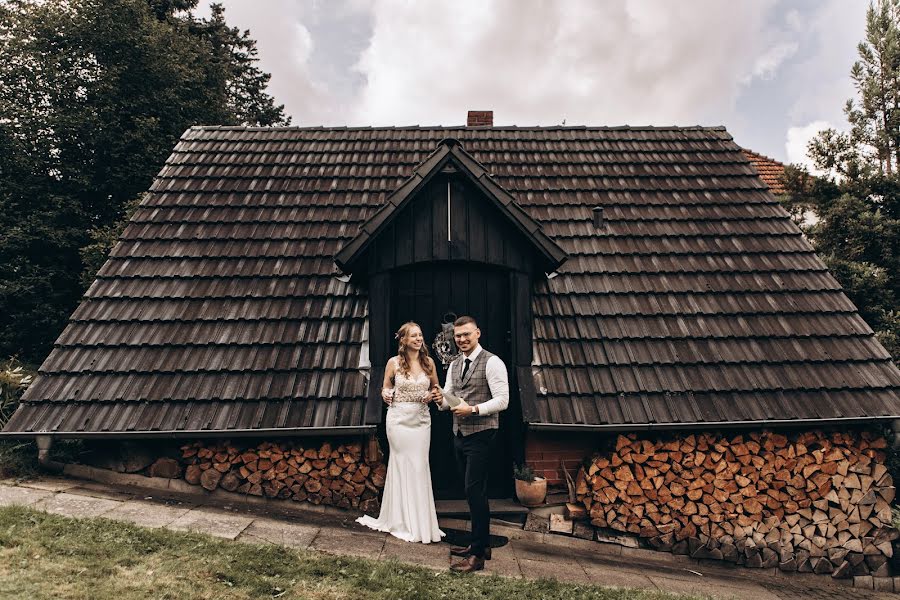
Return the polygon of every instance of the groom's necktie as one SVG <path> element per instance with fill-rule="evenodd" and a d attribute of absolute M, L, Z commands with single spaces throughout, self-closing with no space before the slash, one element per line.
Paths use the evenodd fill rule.
<path fill-rule="evenodd" d="M 469 369 L 471 362 L 470 358 L 466 358 L 464 362 L 464 367 L 462 372 L 461 379 L 464 379 Z"/>

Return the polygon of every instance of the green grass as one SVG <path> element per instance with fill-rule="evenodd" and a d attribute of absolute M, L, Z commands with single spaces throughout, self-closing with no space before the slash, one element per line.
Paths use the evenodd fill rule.
<path fill-rule="evenodd" d="M 530 581 L 439 572 L 390 561 L 386 562 L 332 556 L 276 546 L 229 542 L 204 535 L 145 528 L 100 518 L 71 519 L 19 506 L 0 507 L 0 598 L 121 600 L 142 599 L 247 599 L 251 598 L 370 599 L 492 598 L 501 600 L 548 599 L 660 600 L 685 597 L 659 593 L 571 585 L 549 580 Z"/>

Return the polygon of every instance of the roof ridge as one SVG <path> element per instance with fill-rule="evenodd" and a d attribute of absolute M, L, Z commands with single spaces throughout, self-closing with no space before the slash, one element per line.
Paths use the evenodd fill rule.
<path fill-rule="evenodd" d="M 786 166 L 786 164 L 778 160 L 763 154 L 744 147 L 742 147 L 743 152 L 748 155 L 762 159 L 775 163 L 782 166 Z"/>
<path fill-rule="evenodd" d="M 510 131 L 582 130 L 599 131 L 681 131 L 685 130 L 698 131 L 728 131 L 724 125 L 712 125 L 708 126 L 700 125 L 666 125 L 662 126 L 642 125 L 634 126 L 625 124 L 612 126 L 564 125 L 554 125 L 542 126 L 538 125 L 518 126 L 514 125 L 474 128 L 463 125 L 437 125 L 377 126 L 285 126 L 270 127 L 268 126 L 194 125 L 187 130 L 202 131 L 378 131 L 411 130 L 419 131 L 428 130 L 437 130 Z"/>

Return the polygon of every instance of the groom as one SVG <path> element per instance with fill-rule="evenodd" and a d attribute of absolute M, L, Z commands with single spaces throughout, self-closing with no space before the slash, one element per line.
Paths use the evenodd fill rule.
<path fill-rule="evenodd" d="M 461 561 L 451 565 L 452 570 L 462 572 L 483 570 L 485 559 L 490 560 L 489 529 L 490 514 L 487 493 L 487 487 L 491 446 L 499 427 L 499 413 L 507 408 L 509 400 L 508 375 L 503 361 L 480 346 L 479 341 L 481 333 L 474 318 L 462 315 L 454 323 L 454 340 L 461 353 L 448 369 L 444 392 L 451 393 L 462 399 L 463 403 L 452 409 L 455 454 L 460 469 L 464 476 L 466 496 L 470 510 L 472 534 L 470 546 L 451 548 L 451 555 L 463 557 Z M 435 394 L 441 410 L 450 409 L 439 387 Z"/>

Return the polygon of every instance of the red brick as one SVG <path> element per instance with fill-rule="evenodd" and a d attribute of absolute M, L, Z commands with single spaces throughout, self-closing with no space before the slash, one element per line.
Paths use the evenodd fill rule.
<path fill-rule="evenodd" d="M 596 434 L 556 434 L 540 432 L 528 432 L 525 451 L 526 461 L 536 472 L 541 471 L 551 484 L 564 484 L 564 478 L 558 466 L 561 460 L 572 475 L 576 473 L 584 458 L 592 455 L 599 445 L 601 438 Z"/>
<path fill-rule="evenodd" d="M 469 110 L 467 117 L 467 127 L 474 127 L 483 126 L 492 127 L 493 125 L 493 111 L 473 111 Z"/>

